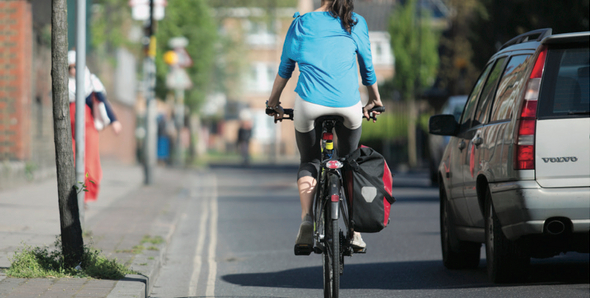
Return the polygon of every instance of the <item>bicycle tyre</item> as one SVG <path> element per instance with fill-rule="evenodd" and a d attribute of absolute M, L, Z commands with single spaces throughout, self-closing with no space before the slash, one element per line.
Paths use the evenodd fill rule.
<path fill-rule="evenodd" d="M 330 217 L 327 208 L 323 208 L 322 212 L 320 216 L 320 229 L 324 236 L 322 245 L 323 245 L 322 259 L 323 275 L 323 280 L 324 298 L 331 298 L 332 287 L 331 286 L 331 274 L 330 263 L 331 265 L 329 254 L 330 248 L 328 244 L 328 238 L 330 237 L 328 233 L 328 224 L 326 224 L 330 221 L 325 219 Z"/>
<path fill-rule="evenodd" d="M 324 211 L 322 215 L 322 222 L 324 230 L 324 251 L 322 256 L 324 289 L 324 298 L 335 298 L 339 297 L 340 271 L 340 237 L 339 233 L 338 220 L 331 219 L 330 212 L 330 208 L 324 208 Z"/>
<path fill-rule="evenodd" d="M 331 237 L 332 243 L 331 241 L 332 261 L 332 294 L 332 298 L 338 298 L 339 294 L 340 275 L 341 269 L 340 263 L 341 259 L 340 252 L 340 234 L 338 224 L 338 220 L 331 219 L 331 233 L 332 233 Z"/>
<path fill-rule="evenodd" d="M 326 220 L 326 214 L 330 214 L 325 209 L 321 211 L 320 220 L 319 228 L 324 237 L 322 245 L 323 245 L 322 259 L 323 277 L 323 282 L 324 298 L 331 298 L 331 275 L 330 264 L 331 264 L 329 256 L 329 250 L 327 238 L 329 237 L 327 233 L 328 231 Z"/>

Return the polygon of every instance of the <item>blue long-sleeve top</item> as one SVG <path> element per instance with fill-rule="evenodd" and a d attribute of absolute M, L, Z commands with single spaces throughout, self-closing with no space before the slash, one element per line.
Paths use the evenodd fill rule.
<path fill-rule="evenodd" d="M 300 72 L 299 79 L 295 90 L 303 100 L 328 107 L 349 107 L 357 104 L 360 100 L 358 81 L 357 58 L 363 85 L 371 85 L 376 82 L 371 53 L 367 23 L 363 17 L 353 12 L 353 18 L 358 22 L 349 33 L 343 28 L 340 18 L 335 18 L 328 12 L 311 12 L 303 15 L 296 14 L 285 38 L 278 75 L 286 79 L 290 78 L 297 62 Z"/>

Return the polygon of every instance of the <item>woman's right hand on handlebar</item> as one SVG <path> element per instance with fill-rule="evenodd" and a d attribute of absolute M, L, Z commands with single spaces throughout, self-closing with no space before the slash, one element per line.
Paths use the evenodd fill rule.
<path fill-rule="evenodd" d="M 274 116 L 274 122 L 281 121 L 283 120 L 284 112 L 283 108 L 280 105 L 280 100 L 279 102 L 280 95 L 285 87 L 289 79 L 287 78 L 283 78 L 278 74 L 277 74 L 273 83 L 271 94 L 268 101 L 266 103 L 266 114 L 270 116 Z"/>
<path fill-rule="evenodd" d="M 266 114 L 274 117 L 274 121 L 275 123 L 278 121 L 282 121 L 284 113 L 284 110 L 280 104 L 280 102 L 276 104 L 269 103 L 269 101 L 267 101 Z"/>

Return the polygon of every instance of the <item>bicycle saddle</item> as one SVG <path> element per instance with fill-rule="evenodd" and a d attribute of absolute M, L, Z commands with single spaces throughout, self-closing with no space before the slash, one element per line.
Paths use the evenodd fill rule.
<path fill-rule="evenodd" d="M 342 123 L 343 121 L 344 123 L 344 119 L 342 116 L 332 115 L 328 115 L 324 116 L 321 116 L 315 119 L 316 124 L 320 124 L 325 121 L 330 121 L 330 120 Z"/>

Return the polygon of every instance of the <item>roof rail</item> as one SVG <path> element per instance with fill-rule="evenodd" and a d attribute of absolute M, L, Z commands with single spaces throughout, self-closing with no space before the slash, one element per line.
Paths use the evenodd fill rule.
<path fill-rule="evenodd" d="M 513 38 L 501 46 L 500 50 L 501 50 L 512 45 L 518 44 L 534 40 L 536 41 L 540 41 L 544 38 L 551 35 L 552 33 L 552 29 L 550 28 L 545 28 L 543 29 L 539 29 L 531 31 L 528 32 L 517 36 Z"/>

